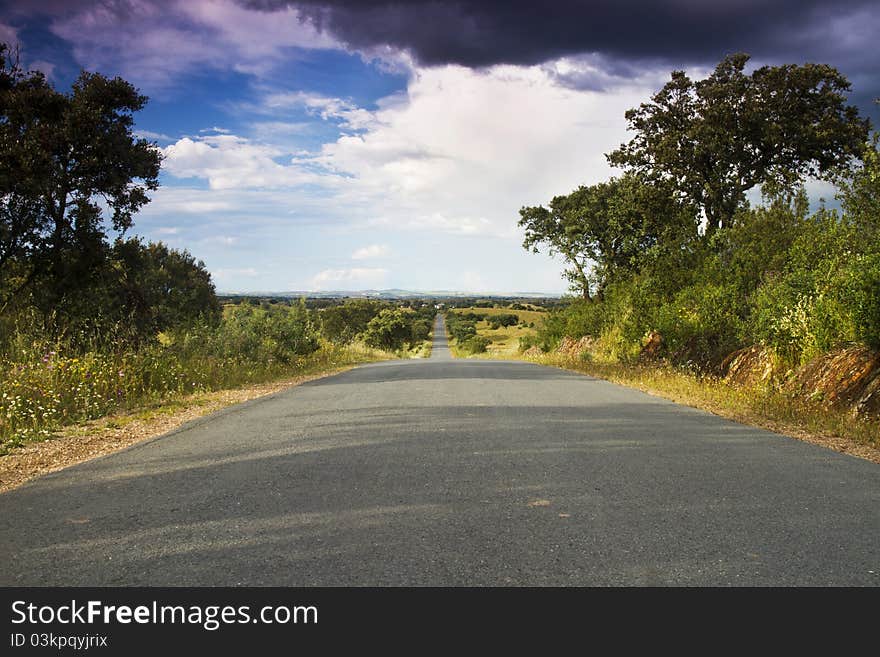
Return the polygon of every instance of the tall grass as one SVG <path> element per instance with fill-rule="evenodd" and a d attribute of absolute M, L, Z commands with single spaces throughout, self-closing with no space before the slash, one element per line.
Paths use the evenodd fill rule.
<path fill-rule="evenodd" d="M 20 331 L 8 339 L 0 363 L 0 454 L 29 441 L 46 439 L 59 427 L 174 396 L 229 388 L 329 370 L 352 364 L 388 358 L 389 354 L 357 345 L 338 346 L 321 340 L 305 315 L 296 316 L 296 311 L 268 311 L 244 307 L 227 314 L 218 326 L 197 326 L 166 335 L 139 347 L 124 348 L 110 340 L 84 348 L 64 339 L 49 339 L 38 331 Z"/>

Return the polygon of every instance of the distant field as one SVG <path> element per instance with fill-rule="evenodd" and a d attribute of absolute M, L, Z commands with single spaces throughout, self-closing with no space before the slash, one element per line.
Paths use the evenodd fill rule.
<path fill-rule="evenodd" d="M 494 330 L 490 329 L 487 321 L 479 321 L 476 326 L 478 335 L 492 340 L 485 353 L 473 355 L 464 355 L 457 351 L 454 344 L 452 348 L 457 357 L 484 358 L 513 358 L 519 355 L 519 341 L 521 337 L 534 334 L 548 313 L 531 310 L 513 310 L 506 308 L 489 308 L 467 307 L 450 310 L 454 313 L 473 313 L 489 315 L 508 314 L 515 314 L 527 324 L 534 323 L 535 328 L 518 326 L 504 327 Z"/>
<path fill-rule="evenodd" d="M 492 308 L 466 307 L 453 309 L 449 312 L 458 313 L 468 313 L 472 312 L 478 314 L 492 315 L 505 314 L 516 314 L 519 318 L 527 323 L 534 322 L 537 324 L 548 314 L 544 311 L 530 310 L 514 310 L 507 308 Z"/>

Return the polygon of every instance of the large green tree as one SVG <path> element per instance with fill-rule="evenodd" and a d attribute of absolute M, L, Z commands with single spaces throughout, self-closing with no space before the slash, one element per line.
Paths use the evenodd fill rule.
<path fill-rule="evenodd" d="M 651 181 L 666 181 L 704 213 L 707 234 L 727 224 L 744 201 L 746 191 L 759 185 L 778 190 L 795 186 L 807 176 L 824 177 L 846 166 L 862 153 L 870 123 L 860 117 L 856 108 L 845 104 L 850 85 L 846 78 L 833 67 L 819 64 L 764 66 L 747 75 L 745 68 L 750 56 L 740 53 L 726 57 L 708 78 L 694 82 L 683 71 L 674 71 L 669 82 L 648 102 L 626 112 L 627 125 L 636 137 L 606 156 L 611 164 L 632 170 Z"/>
<path fill-rule="evenodd" d="M 537 252 L 542 245 L 550 254 L 563 256 L 568 266 L 565 274 L 574 288 L 589 300 L 594 292 L 601 294 L 606 285 L 621 274 L 637 270 L 643 257 L 648 250 L 665 241 L 683 242 L 696 233 L 695 215 L 687 205 L 676 201 L 669 186 L 664 184 L 646 184 L 635 175 L 627 175 L 591 186 L 581 186 L 570 194 L 554 197 L 547 208 L 542 206 L 524 207 L 520 210 L 519 226 L 525 230 L 524 248 Z"/>
<path fill-rule="evenodd" d="M 146 192 L 157 188 L 161 156 L 155 146 L 133 134 L 133 113 L 142 109 L 148 99 L 122 78 L 109 79 L 99 74 L 82 72 L 68 94 L 55 91 L 40 72 L 24 72 L 6 46 L 0 45 L 0 261 L 7 273 L 0 281 L 0 308 L 26 294 L 43 311 L 63 312 L 67 301 L 81 294 L 105 264 L 109 247 L 105 225 L 122 234 L 131 227 L 133 215 L 149 200 Z"/>

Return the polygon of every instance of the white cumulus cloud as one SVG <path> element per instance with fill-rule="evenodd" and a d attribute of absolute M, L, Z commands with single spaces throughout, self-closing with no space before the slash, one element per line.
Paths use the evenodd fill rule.
<path fill-rule="evenodd" d="M 647 88 L 622 86 L 610 92 L 574 89 L 560 83 L 557 76 L 546 66 L 497 66 L 480 72 L 456 66 L 419 69 L 409 83 L 406 93 L 384 99 L 367 128 L 359 134 L 346 134 L 324 145 L 313 161 L 327 170 L 346 176 L 347 182 L 337 190 L 337 202 L 369 208 L 369 222 L 375 225 L 471 235 L 485 234 L 513 237 L 520 206 L 548 202 L 556 194 L 567 193 L 580 184 L 599 182 L 613 173 L 603 155 L 627 140 L 624 112 L 642 101 L 651 91 Z"/>
<path fill-rule="evenodd" d="M 391 254 L 391 250 L 387 245 L 373 244 L 358 249 L 354 251 L 351 257 L 355 260 L 360 260 L 380 258 L 389 256 Z"/>
<path fill-rule="evenodd" d="M 309 183 L 328 184 L 333 176 L 316 174 L 292 163 L 279 163 L 276 159 L 284 159 L 285 152 L 276 146 L 259 143 L 231 134 L 215 134 L 195 138 L 185 137 L 162 149 L 165 170 L 176 177 L 183 178 L 194 177 L 206 179 L 213 190 L 231 189 L 292 187 Z"/>

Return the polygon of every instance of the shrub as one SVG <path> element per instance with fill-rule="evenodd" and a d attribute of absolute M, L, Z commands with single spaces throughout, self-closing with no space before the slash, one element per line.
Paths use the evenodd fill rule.
<path fill-rule="evenodd" d="M 422 318 L 417 318 L 411 321 L 411 333 L 410 340 L 411 344 L 415 344 L 427 340 L 430 336 L 433 327 L 433 323 L 430 319 Z"/>
<path fill-rule="evenodd" d="M 742 322 L 738 313 L 739 304 L 738 291 L 732 284 L 720 284 L 708 282 L 694 285 L 678 292 L 672 302 L 659 309 L 658 328 L 673 359 L 680 363 L 691 362 L 703 368 L 719 364 L 725 356 L 741 346 Z"/>
<path fill-rule="evenodd" d="M 496 330 L 502 327 L 516 326 L 519 322 L 519 318 L 518 315 L 514 314 L 503 313 L 503 314 L 492 315 L 486 316 L 486 321 L 488 322 L 491 329 Z"/>
<path fill-rule="evenodd" d="M 394 351 L 402 349 L 405 343 L 412 339 L 412 328 L 406 313 L 399 309 L 385 309 L 370 321 L 364 334 L 364 340 L 367 345 L 372 347 Z"/>
<path fill-rule="evenodd" d="M 325 308 L 320 311 L 320 318 L 322 333 L 328 340 L 340 344 L 348 344 L 365 332 L 370 321 L 380 313 L 385 306 L 381 302 L 367 299 L 355 299 L 336 306 Z"/>
<path fill-rule="evenodd" d="M 490 339 L 483 336 L 473 336 L 460 343 L 460 348 L 466 353 L 473 354 L 486 352 L 488 347 L 492 342 Z"/>
<path fill-rule="evenodd" d="M 475 336 L 477 332 L 476 327 L 476 320 L 463 316 L 459 316 L 455 314 L 451 314 L 447 316 L 447 329 L 451 337 L 460 343 L 465 341 L 471 337 Z"/>

